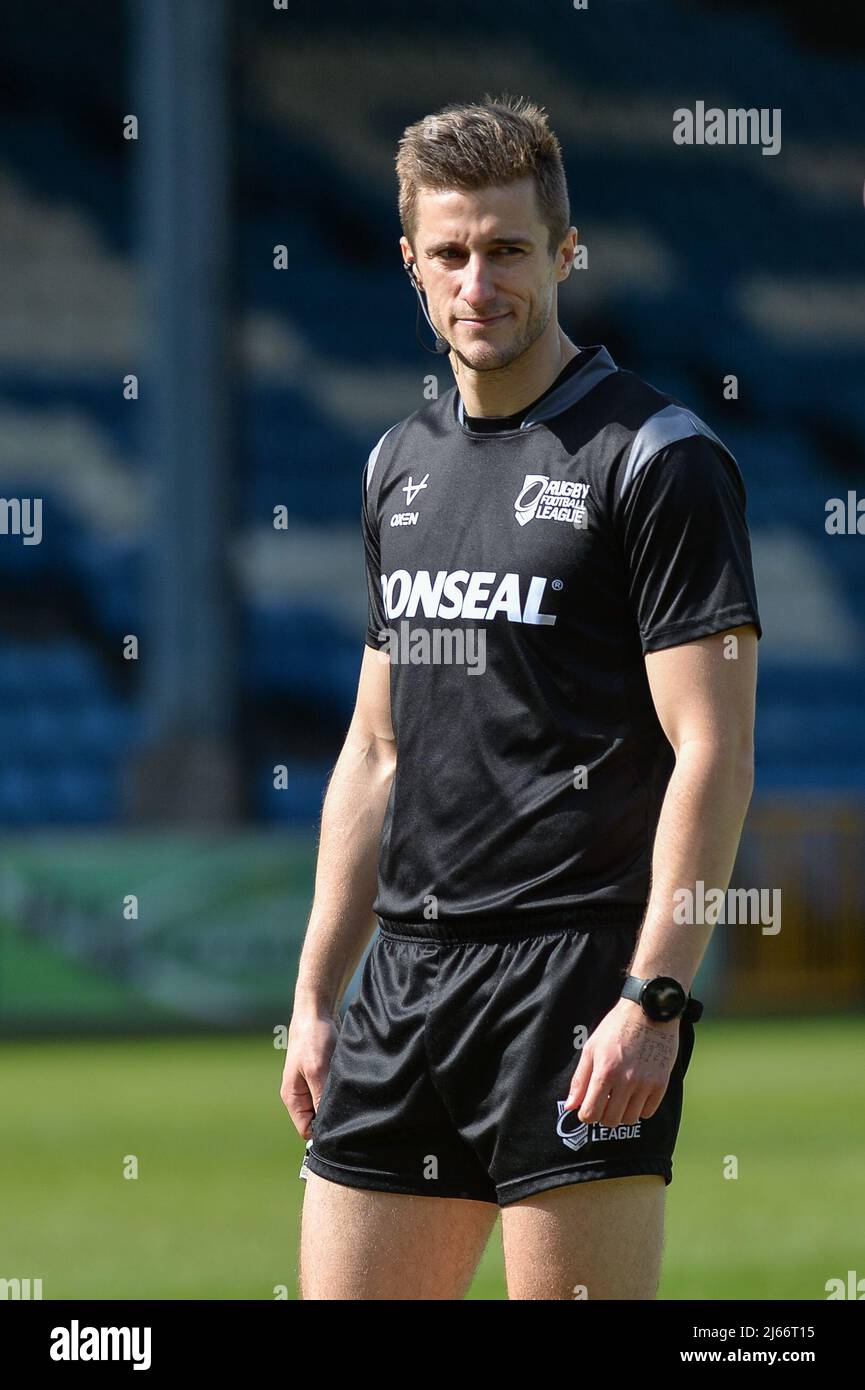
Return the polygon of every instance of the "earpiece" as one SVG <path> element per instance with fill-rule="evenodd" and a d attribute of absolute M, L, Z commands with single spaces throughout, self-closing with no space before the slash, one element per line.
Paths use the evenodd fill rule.
<path fill-rule="evenodd" d="M 451 349 L 448 341 L 439 334 L 431 320 L 424 298 L 424 292 L 417 277 L 415 269 L 415 264 L 413 260 L 409 262 L 403 261 L 403 265 L 410 279 L 418 299 L 418 315 L 416 327 L 416 334 L 420 345 L 428 351 L 441 355 L 449 353 Z M 419 317 L 421 311 L 428 325 L 435 335 L 435 348 L 429 348 L 423 342 L 420 336 L 420 324 Z"/>

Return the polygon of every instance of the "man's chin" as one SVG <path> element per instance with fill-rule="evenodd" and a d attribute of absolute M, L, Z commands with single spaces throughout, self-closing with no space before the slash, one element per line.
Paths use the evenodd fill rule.
<path fill-rule="evenodd" d="M 456 344 L 452 345 L 458 359 L 467 367 L 478 372 L 493 371 L 507 366 L 519 356 L 521 351 L 519 344 L 515 343 L 493 345 L 487 342 L 478 342 L 463 346 Z"/>

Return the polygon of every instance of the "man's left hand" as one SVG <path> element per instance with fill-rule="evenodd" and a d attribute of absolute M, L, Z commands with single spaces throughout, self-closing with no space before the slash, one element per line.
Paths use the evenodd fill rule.
<path fill-rule="evenodd" d="M 679 1042 L 679 1018 L 663 1024 L 649 1020 L 638 1002 L 621 998 L 587 1040 L 571 1083 L 565 1109 L 577 1109 L 580 1121 L 601 1123 L 611 1128 L 623 1123 L 633 1124 L 654 1114 L 663 1099 L 677 1055 Z"/>

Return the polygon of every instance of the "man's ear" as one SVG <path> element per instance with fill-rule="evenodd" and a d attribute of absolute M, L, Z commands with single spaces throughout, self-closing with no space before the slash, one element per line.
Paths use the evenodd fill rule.
<path fill-rule="evenodd" d="M 569 230 L 567 241 L 560 249 L 560 254 L 564 253 L 564 260 L 557 273 L 558 279 L 560 283 L 567 279 L 572 269 L 576 253 L 576 248 L 579 243 L 579 229 L 572 226 Z"/>

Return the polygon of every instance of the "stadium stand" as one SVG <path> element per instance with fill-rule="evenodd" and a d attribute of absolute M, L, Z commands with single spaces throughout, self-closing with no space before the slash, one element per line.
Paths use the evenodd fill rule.
<path fill-rule="evenodd" d="M 856 537 L 825 534 L 825 502 L 854 488 L 865 436 L 865 284 L 861 269 L 861 164 L 836 131 L 862 129 L 865 103 L 860 63 L 806 52 L 775 17 L 673 4 L 612 6 L 566 44 L 538 29 L 531 53 L 508 40 L 508 18 L 525 7 L 498 0 L 495 38 L 484 40 L 482 65 L 455 59 L 445 42 L 396 41 L 388 9 L 332 0 L 314 38 L 286 13 L 237 13 L 242 58 L 237 125 L 236 215 L 240 474 L 234 560 L 242 607 L 242 705 L 254 814 L 263 821 L 313 822 L 354 694 L 366 608 L 359 531 L 360 470 L 384 428 L 422 404 L 423 376 L 434 372 L 447 390 L 450 372 L 414 344 L 414 307 L 397 266 L 392 147 L 401 125 L 447 100 L 478 95 L 478 70 L 544 101 L 566 148 L 573 209 L 590 262 L 563 295 L 563 323 L 577 342 L 605 342 L 617 360 L 687 402 L 732 447 L 746 479 L 762 617 L 758 783 L 763 790 L 865 790 L 865 749 L 850 740 L 865 700 L 865 546 Z M 122 813 L 122 771 L 139 737 L 135 679 L 121 669 L 119 638 L 146 625 L 141 584 L 152 508 L 134 407 L 121 392 L 141 349 L 140 280 L 133 237 L 134 153 L 116 133 L 130 100 L 120 18 L 88 2 L 48 26 L 19 7 L 0 62 L 0 411 L 2 495 L 44 498 L 42 544 L 0 538 L 0 744 L 0 821 L 7 825 L 110 823 Z M 670 111 L 697 92 L 721 106 L 751 104 L 753 90 L 784 111 L 784 153 L 770 158 L 751 148 L 704 151 L 673 146 Z M 815 81 L 830 84 L 838 105 L 827 113 L 808 99 Z M 289 766 L 291 795 L 273 792 L 274 764 Z M 273 270 L 273 246 L 287 246 L 289 270 Z M 273 508 L 285 505 L 291 525 L 274 532 Z M 723 399 L 726 374 L 738 376 L 738 400 Z M 340 88 L 338 113 L 319 93 Z M 105 63 L 106 41 L 116 46 L 117 65 Z"/>

